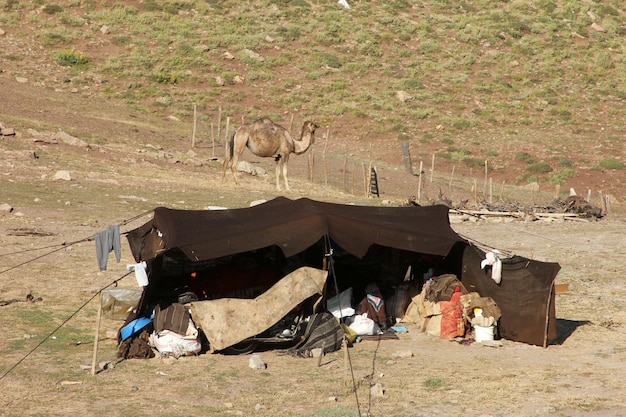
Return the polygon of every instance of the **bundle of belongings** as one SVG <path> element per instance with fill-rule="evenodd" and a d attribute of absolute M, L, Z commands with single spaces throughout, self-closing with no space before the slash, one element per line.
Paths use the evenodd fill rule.
<path fill-rule="evenodd" d="M 438 276 L 433 276 L 425 282 L 419 295 L 414 296 L 402 320 L 419 324 L 422 331 L 436 337 L 449 338 L 464 337 L 470 333 L 472 326 L 480 326 L 484 325 L 495 326 L 501 315 L 500 310 L 492 298 L 488 297 L 482 297 L 476 292 L 468 292 L 455 274 L 445 274 Z"/>
<path fill-rule="evenodd" d="M 365 289 L 365 295 L 354 308 L 351 303 L 352 299 L 352 288 L 349 288 L 336 296 L 331 298 L 327 302 L 327 309 L 337 318 L 341 321 L 351 342 L 358 336 L 363 336 L 380 335 L 386 332 L 391 332 L 393 323 L 392 311 L 390 311 L 381 291 L 376 283 L 369 283 Z"/>
<path fill-rule="evenodd" d="M 151 317 L 140 317 L 132 320 L 120 329 L 118 337 L 120 341 L 118 352 L 118 357 L 127 359 L 132 358 L 146 358 L 155 357 L 153 349 L 163 357 L 171 357 L 178 358 L 182 356 L 195 355 L 201 351 L 202 345 L 197 327 L 192 319 L 189 309 L 181 303 L 172 303 L 168 305 L 156 304 Z"/>

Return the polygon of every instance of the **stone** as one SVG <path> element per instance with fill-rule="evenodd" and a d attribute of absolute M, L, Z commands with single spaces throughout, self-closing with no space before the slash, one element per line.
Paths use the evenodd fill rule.
<path fill-rule="evenodd" d="M 54 181 L 58 180 L 71 181 L 72 179 L 70 172 L 66 170 L 61 170 L 56 172 L 53 178 Z"/>
<path fill-rule="evenodd" d="M 401 102 L 407 102 L 413 100 L 413 96 L 411 96 L 408 92 L 404 91 L 397 91 L 396 94 L 396 98 Z"/>
<path fill-rule="evenodd" d="M 0 128 L 0 134 L 3 136 L 15 136 L 16 134 L 15 130 L 12 128 L 2 127 L 4 128 Z"/>
<path fill-rule="evenodd" d="M 393 357 L 396 358 L 406 358 L 413 357 L 413 352 L 411 351 L 397 351 L 393 353 Z"/>
<path fill-rule="evenodd" d="M 259 54 L 253 51 L 245 48 L 243 52 L 247 54 L 249 58 L 256 60 L 260 62 L 264 62 L 265 60 L 265 58 Z"/>
<path fill-rule="evenodd" d="M 267 368 L 267 365 L 259 355 L 252 355 L 249 360 L 249 367 L 256 370 L 263 370 Z"/>
<path fill-rule="evenodd" d="M 13 211 L 13 207 L 7 203 L 4 203 L 0 204 L 0 212 L 9 213 L 10 213 Z"/>
<path fill-rule="evenodd" d="M 379 397 L 384 396 L 385 391 L 384 389 L 384 385 L 381 383 L 376 383 L 370 387 L 370 392 L 373 397 Z"/>

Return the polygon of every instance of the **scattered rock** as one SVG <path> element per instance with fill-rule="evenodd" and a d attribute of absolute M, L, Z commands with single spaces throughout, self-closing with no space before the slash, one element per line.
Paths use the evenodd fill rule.
<path fill-rule="evenodd" d="M 252 355 L 249 360 L 249 367 L 256 370 L 262 370 L 267 368 L 267 365 L 262 359 L 259 355 Z"/>
<path fill-rule="evenodd" d="M 55 139 L 62 143 L 73 146 L 84 147 L 89 147 L 89 145 L 85 142 L 80 139 L 70 135 L 63 131 L 60 131 L 54 134 L 53 139 Z"/>
<path fill-rule="evenodd" d="M 225 60 L 226 59 L 231 60 L 235 59 L 235 57 L 232 53 L 228 52 L 224 52 L 223 56 Z"/>
<path fill-rule="evenodd" d="M 9 213 L 10 213 L 13 211 L 13 207 L 10 205 L 6 203 L 2 203 L 4 204 L 0 204 L 0 212 Z"/>
<path fill-rule="evenodd" d="M 28 83 L 28 79 L 24 77 L 16 77 L 15 80 L 19 83 Z"/>
<path fill-rule="evenodd" d="M 0 36 L 2 36 L 6 34 L 6 32 L 0 28 Z"/>
<path fill-rule="evenodd" d="M 407 358 L 412 357 L 414 356 L 412 351 L 397 351 L 393 353 L 393 357 L 396 358 Z"/>
<path fill-rule="evenodd" d="M 244 78 L 238 75 L 233 78 L 233 82 L 236 84 L 243 84 L 244 82 Z"/>
<path fill-rule="evenodd" d="M 260 411 L 265 409 L 266 408 L 263 404 L 257 403 L 255 406 L 255 411 Z"/>
<path fill-rule="evenodd" d="M 208 52 L 210 49 L 210 47 L 209 46 L 204 44 L 199 44 L 201 45 L 197 45 L 193 48 L 196 50 L 204 52 Z"/>
<path fill-rule="evenodd" d="M 375 397 L 379 397 L 384 396 L 385 391 L 384 389 L 384 385 L 381 383 L 375 383 L 375 384 L 371 386 L 370 391 L 372 396 Z"/>
<path fill-rule="evenodd" d="M 53 178 L 54 181 L 58 180 L 71 181 L 72 179 L 70 172 L 66 170 L 61 170 L 56 172 Z"/>
<path fill-rule="evenodd" d="M 606 31 L 606 29 L 604 27 L 597 23 L 593 23 L 591 26 L 591 28 L 597 32 L 605 33 Z"/>
<path fill-rule="evenodd" d="M 262 176 L 266 175 L 266 171 L 262 168 L 253 166 L 253 165 L 246 161 L 239 161 L 236 167 L 237 171 L 244 172 L 249 174 L 255 176 L 255 175 Z"/>
<path fill-rule="evenodd" d="M 107 35 L 111 33 L 111 32 L 108 26 L 104 25 L 100 28 L 100 32 L 104 35 Z"/>
<path fill-rule="evenodd" d="M 396 98 L 401 102 L 407 102 L 413 100 L 413 96 L 411 96 L 408 92 L 404 91 L 397 91 L 396 94 Z"/>
<path fill-rule="evenodd" d="M 592 21 L 593 22 L 600 22 L 601 20 L 600 16 L 595 13 L 591 11 L 587 11 L 587 15 Z"/>
<path fill-rule="evenodd" d="M 243 52 L 247 54 L 249 58 L 256 60 L 260 62 L 264 62 L 265 60 L 265 58 L 259 54 L 253 51 L 248 49 L 244 49 Z"/>
<path fill-rule="evenodd" d="M 0 127 L 0 135 L 5 136 L 15 136 L 16 134 L 15 130 L 12 128 L 4 127 Z"/>

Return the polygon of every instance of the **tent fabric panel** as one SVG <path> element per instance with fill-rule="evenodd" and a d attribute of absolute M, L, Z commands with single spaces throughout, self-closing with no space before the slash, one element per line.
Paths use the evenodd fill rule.
<path fill-rule="evenodd" d="M 302 267 L 287 275 L 264 293 L 254 299 L 245 299 L 225 298 L 192 302 L 192 313 L 197 325 L 202 329 L 210 343 L 212 349 L 219 351 L 259 334 L 270 328 L 299 304 L 313 296 L 318 295 L 320 299 L 329 272 L 309 267 Z"/>
<path fill-rule="evenodd" d="M 406 250 L 445 256 L 456 242 L 465 241 L 450 228 L 447 206 L 409 207 L 384 207 L 356 206 L 319 202 L 307 199 L 290 200 L 280 197 L 255 207 L 214 211 L 206 210 L 178 210 L 161 207 L 155 208 L 153 220 L 128 234 L 130 246 L 143 250 L 132 249 L 136 261 L 149 259 L 157 255 L 157 251 L 149 252 L 156 247 L 167 250 L 179 247 L 191 260 L 199 261 L 261 248 L 276 244 L 289 256 L 299 253 L 319 240 L 322 236 L 327 235 L 344 249 L 359 257 L 364 256 L 370 246 L 376 244 Z M 164 245 L 160 246 L 141 240 L 150 237 L 146 230 L 155 229 L 160 232 Z"/>
<path fill-rule="evenodd" d="M 489 269 L 481 269 L 480 264 L 484 256 L 483 252 L 472 246 L 468 246 L 465 250 L 463 271 L 461 280 L 468 291 L 474 291 L 485 297 L 491 297 L 496 303 L 502 312 L 502 316 L 498 324 L 499 333 L 502 338 L 540 346 L 544 346 L 547 341 L 556 339 L 556 318 L 554 298 L 552 287 L 560 266 L 555 263 L 547 263 L 516 256 L 512 258 L 503 260 L 501 284 L 496 284 L 491 278 L 491 273 Z"/>

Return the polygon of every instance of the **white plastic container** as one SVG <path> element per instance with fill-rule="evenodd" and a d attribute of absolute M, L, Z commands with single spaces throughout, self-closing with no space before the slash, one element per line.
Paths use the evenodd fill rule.
<path fill-rule="evenodd" d="M 482 326 L 474 326 L 474 331 L 475 341 L 479 342 L 486 341 L 492 341 L 494 340 L 495 330 L 495 326 L 484 327 Z"/>

